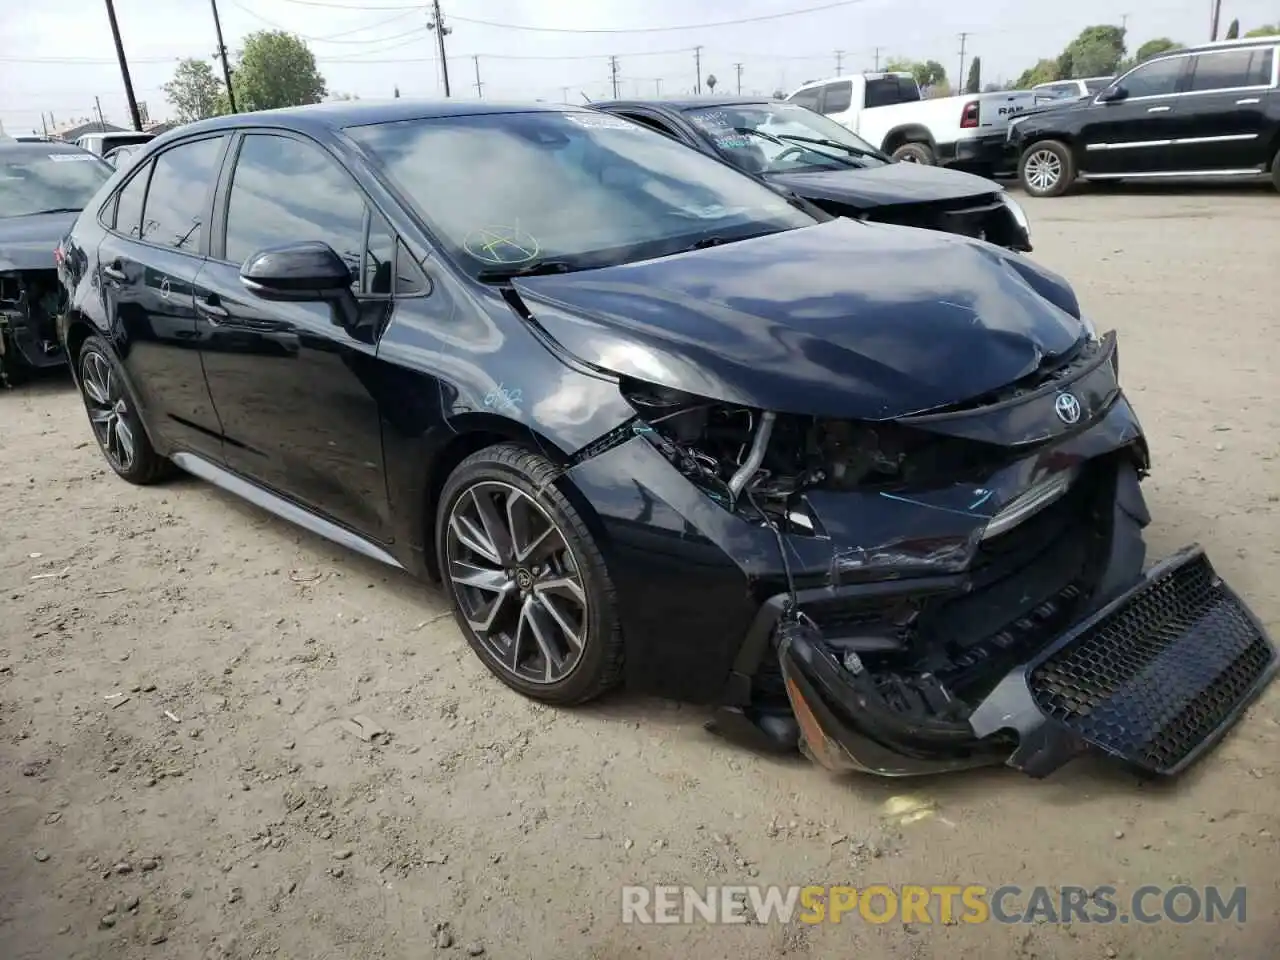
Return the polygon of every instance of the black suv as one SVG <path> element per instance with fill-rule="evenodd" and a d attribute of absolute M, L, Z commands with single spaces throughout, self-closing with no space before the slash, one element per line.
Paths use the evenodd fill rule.
<path fill-rule="evenodd" d="M 1052 197 L 1065 193 L 1078 176 L 1090 180 L 1172 177 L 1255 177 L 1268 172 L 1280 190 L 1280 93 L 1276 92 L 1280 62 L 1280 37 L 1273 36 L 1200 45 L 1148 60 L 1123 75 L 1095 97 L 1048 108 L 1012 121 L 1008 135 L 1011 149 L 1020 155 L 1019 173 L 1025 190 L 1033 196 Z"/>

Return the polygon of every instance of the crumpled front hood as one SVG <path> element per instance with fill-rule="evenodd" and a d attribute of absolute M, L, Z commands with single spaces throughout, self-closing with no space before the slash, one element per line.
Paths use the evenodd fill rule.
<path fill-rule="evenodd" d="M 514 279 L 537 324 L 566 350 L 589 364 L 622 375 L 727 402 L 792 413 L 864 419 L 890 419 L 974 398 L 1032 373 L 1046 357 L 1065 353 L 1085 333 L 1075 296 L 1065 281 L 1027 259 L 982 242 L 933 231 L 836 219 L 814 226 L 658 259 L 562 275 Z"/>
<path fill-rule="evenodd" d="M 804 172 L 766 175 L 766 179 L 793 191 L 804 198 L 831 200 L 845 203 L 862 210 L 891 205 L 924 203 L 984 197 L 1000 193 L 1002 187 L 991 181 L 965 172 L 920 164 L 898 162 L 860 169 Z"/>
<path fill-rule="evenodd" d="M 54 249 L 70 230 L 79 214 L 72 213 L 58 213 L 16 217 L 0 218 L 0 272 L 42 269 L 55 269 Z"/>

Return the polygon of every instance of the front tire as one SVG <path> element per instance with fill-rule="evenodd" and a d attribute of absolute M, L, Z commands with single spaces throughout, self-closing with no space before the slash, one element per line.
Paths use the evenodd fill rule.
<path fill-rule="evenodd" d="M 123 479 L 136 485 L 149 485 L 163 479 L 172 472 L 172 464 L 154 450 L 141 421 L 136 400 L 130 392 L 118 367 L 104 341 L 99 336 L 89 336 L 82 345 L 79 356 L 76 360 L 80 390 L 95 438 L 110 466 Z"/>
<path fill-rule="evenodd" d="M 1059 141 L 1045 140 L 1032 144 L 1022 155 L 1019 166 L 1019 177 L 1025 192 L 1034 197 L 1044 198 L 1061 196 L 1071 187 L 1076 177 L 1075 162 L 1070 148 Z"/>
<path fill-rule="evenodd" d="M 1280 192 L 1280 150 L 1277 151 L 1272 160 L 1270 172 L 1272 183 L 1276 190 Z"/>
<path fill-rule="evenodd" d="M 436 548 L 443 580 L 449 591 L 458 625 L 485 666 L 504 683 L 528 697 L 564 706 L 594 699 L 615 685 L 621 676 L 623 648 L 613 585 L 592 533 L 574 506 L 554 484 L 558 471 L 545 457 L 514 444 L 505 443 L 488 447 L 466 458 L 446 481 L 436 514 Z"/>
<path fill-rule="evenodd" d="M 936 161 L 935 153 L 929 144 L 920 142 L 909 142 L 897 147 L 891 154 L 892 159 L 902 162 L 916 163 L 926 165 L 934 165 Z"/>

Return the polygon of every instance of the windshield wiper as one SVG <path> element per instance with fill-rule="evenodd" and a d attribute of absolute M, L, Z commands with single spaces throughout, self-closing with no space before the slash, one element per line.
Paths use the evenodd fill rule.
<path fill-rule="evenodd" d="M 822 146 L 834 147 L 858 156 L 868 156 L 879 160 L 879 154 L 875 151 L 824 138 L 812 138 L 796 135 L 778 134 L 778 138 L 782 140 Z"/>
<path fill-rule="evenodd" d="M 61 208 L 53 208 L 31 211 L 18 216 L 33 216 L 46 214 L 63 213 L 80 213 L 82 208 L 63 207 Z"/>
<path fill-rule="evenodd" d="M 556 259 L 546 259 L 517 264 L 484 268 L 477 273 L 477 278 L 483 282 L 490 282 L 508 280 L 512 278 L 567 273 L 577 268 L 571 261 Z"/>

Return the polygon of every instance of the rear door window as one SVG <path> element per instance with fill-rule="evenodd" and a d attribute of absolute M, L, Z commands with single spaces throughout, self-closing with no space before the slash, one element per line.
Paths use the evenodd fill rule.
<path fill-rule="evenodd" d="M 165 151 L 156 157 L 146 200 L 143 221 L 142 240 L 192 253 L 200 252 L 210 206 L 210 191 L 216 177 L 226 137 L 219 136 L 181 144 Z"/>
<path fill-rule="evenodd" d="M 118 194 L 114 219 L 112 223 L 115 230 L 134 239 L 140 239 L 142 212 L 148 183 L 154 163 L 149 162 L 135 174 Z"/>
<path fill-rule="evenodd" d="M 1271 80 L 1273 53 L 1272 47 L 1221 51 L 1197 55 L 1195 59 L 1190 86 L 1192 92 L 1235 89 L 1244 87 L 1269 85 Z"/>
<path fill-rule="evenodd" d="M 827 115 L 846 111 L 850 108 L 852 93 L 852 83 L 848 81 L 841 81 L 824 85 L 822 103 L 820 112 Z"/>

